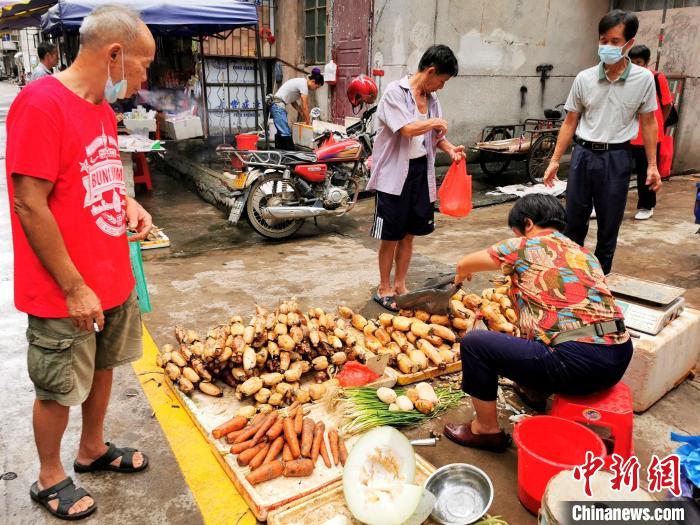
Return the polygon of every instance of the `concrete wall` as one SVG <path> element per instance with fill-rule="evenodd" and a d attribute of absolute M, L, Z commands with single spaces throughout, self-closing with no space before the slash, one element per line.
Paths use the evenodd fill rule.
<path fill-rule="evenodd" d="M 558 0 L 375 0 L 372 64 L 385 70 L 383 85 L 415 70 L 423 51 L 432 44 L 439 43 L 449 45 L 459 58 L 459 76 L 450 80 L 439 96 L 450 127 L 449 136 L 453 142 L 469 144 L 477 140 L 483 127 L 488 124 L 514 123 L 529 117 L 541 117 L 545 108 L 564 102 L 574 78 L 579 71 L 597 62 L 597 22 L 609 9 L 609 0 L 562 1 Z M 540 64 L 552 64 L 554 68 L 543 92 L 536 68 Z M 522 85 L 527 86 L 526 103 L 521 108 L 520 91 Z"/>
<path fill-rule="evenodd" d="M 298 68 L 310 73 L 314 65 L 307 66 L 304 62 L 303 0 L 275 0 L 275 31 L 277 51 L 277 56 L 286 62 L 294 65 Z M 310 95 L 310 107 L 318 106 L 321 110 L 323 120 L 330 117 L 329 91 L 327 86 L 324 86 Z M 283 64 L 283 77 L 285 81 L 302 75 L 303 73 Z M 288 107 L 290 122 L 297 121 L 297 115 L 293 108 Z M 330 17 L 327 25 L 328 29 L 327 48 L 330 40 Z M 327 14 L 331 12 L 331 2 L 328 2 Z M 317 65 L 323 72 L 323 64 Z"/>
<path fill-rule="evenodd" d="M 686 77 L 679 122 L 675 134 L 675 154 L 673 166 L 673 172 L 692 171 L 700 171 L 700 129 L 697 125 L 700 114 L 700 39 L 700 6 L 691 8 L 671 9 L 667 11 L 665 38 L 659 69 L 668 75 L 681 75 Z M 636 39 L 636 43 L 648 45 L 652 52 L 652 67 L 655 63 L 658 46 L 658 36 L 661 25 L 662 10 L 637 12 L 640 22 L 640 29 Z"/>

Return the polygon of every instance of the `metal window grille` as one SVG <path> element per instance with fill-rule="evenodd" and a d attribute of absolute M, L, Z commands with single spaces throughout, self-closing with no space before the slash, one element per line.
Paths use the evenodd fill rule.
<path fill-rule="evenodd" d="M 305 0 L 304 5 L 304 33 L 305 51 L 304 55 L 306 64 L 316 64 L 325 63 L 326 55 L 326 40 L 327 18 L 327 11 L 326 0 Z"/>
<path fill-rule="evenodd" d="M 631 11 L 662 10 L 665 2 L 667 3 L 666 7 L 669 9 L 677 8 L 694 7 L 700 6 L 700 0 L 620 0 L 616 0 L 614 4 L 615 8 Z"/>

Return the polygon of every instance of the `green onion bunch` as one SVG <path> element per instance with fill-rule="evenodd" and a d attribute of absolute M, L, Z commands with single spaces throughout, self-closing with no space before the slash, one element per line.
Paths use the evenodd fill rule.
<path fill-rule="evenodd" d="M 439 401 L 432 412 L 428 414 L 424 414 L 416 410 L 406 412 L 402 411 L 389 411 L 389 406 L 380 400 L 377 396 L 377 389 L 368 387 L 357 387 L 355 388 L 345 388 L 342 393 L 343 398 L 341 405 L 343 411 L 344 423 L 340 430 L 345 435 L 349 435 L 364 432 L 374 427 L 383 426 L 404 427 L 418 424 L 436 417 L 447 409 L 456 407 L 465 395 L 463 391 L 439 387 L 434 389 Z M 397 396 L 405 395 L 405 389 L 395 389 Z"/>

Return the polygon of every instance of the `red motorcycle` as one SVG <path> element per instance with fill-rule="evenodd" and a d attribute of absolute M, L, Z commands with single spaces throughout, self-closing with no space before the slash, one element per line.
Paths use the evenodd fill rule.
<path fill-rule="evenodd" d="M 229 221 L 236 224 L 244 212 L 253 229 L 263 236 L 272 239 L 287 238 L 300 229 L 305 219 L 320 217 L 337 217 L 348 213 L 356 203 L 360 192 L 369 176 L 369 160 L 371 155 L 373 134 L 368 128 L 372 116 L 376 110 L 375 106 L 364 112 L 359 122 L 349 127 L 346 136 L 336 140 L 334 133 L 327 132 L 316 140 L 321 145 L 312 152 L 264 150 L 258 151 L 240 151 L 229 148 L 219 149 L 220 155 L 232 159 L 236 159 L 244 166 L 240 176 L 246 179 L 237 184 L 244 189 L 234 197 Z"/>

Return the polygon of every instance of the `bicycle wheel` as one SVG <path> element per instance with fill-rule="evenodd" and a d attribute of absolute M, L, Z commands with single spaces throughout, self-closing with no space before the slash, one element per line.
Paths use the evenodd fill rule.
<path fill-rule="evenodd" d="M 557 140 L 555 136 L 551 134 L 543 134 L 534 141 L 527 158 L 527 173 L 530 180 L 533 184 L 541 183 L 543 179 L 545 171 L 554 152 Z"/>
<path fill-rule="evenodd" d="M 511 162 L 511 156 L 500 153 L 482 150 L 479 152 L 480 165 L 483 172 L 490 175 L 498 175 L 504 172 Z M 495 128 L 486 135 L 483 142 L 488 142 L 509 139 L 513 137 L 508 130 L 503 128 Z"/>

